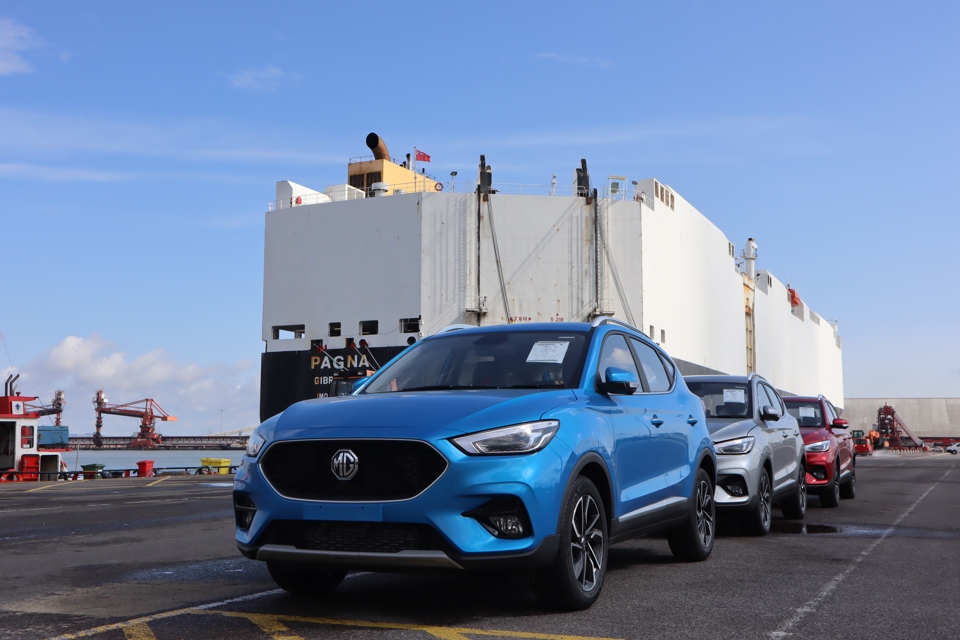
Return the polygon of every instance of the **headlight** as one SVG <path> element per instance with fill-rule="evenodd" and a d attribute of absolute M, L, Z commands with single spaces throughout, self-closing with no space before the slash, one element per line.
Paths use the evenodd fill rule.
<path fill-rule="evenodd" d="M 715 449 L 718 454 L 732 455 L 749 453 L 753 447 L 755 438 L 751 436 L 730 440 L 715 444 Z"/>
<path fill-rule="evenodd" d="M 266 441 L 260 433 L 259 427 L 253 431 L 248 440 L 246 448 L 246 455 L 252 457 L 256 457 Z"/>
<path fill-rule="evenodd" d="M 467 435 L 450 439 L 456 446 L 469 455 L 488 454 L 508 454 L 531 453 L 541 450 L 552 440 L 559 427 L 559 421 L 553 420 L 548 420 L 515 425 Z"/>
<path fill-rule="evenodd" d="M 816 442 L 805 445 L 805 452 L 822 452 L 827 451 L 830 447 L 830 440 L 824 440 L 822 441 Z"/>

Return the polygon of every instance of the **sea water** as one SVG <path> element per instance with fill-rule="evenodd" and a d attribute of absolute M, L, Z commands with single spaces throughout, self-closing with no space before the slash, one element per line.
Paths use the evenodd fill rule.
<path fill-rule="evenodd" d="M 82 465 L 95 464 L 103 464 L 105 470 L 137 469 L 139 461 L 153 460 L 155 469 L 166 468 L 188 468 L 195 469 L 201 466 L 201 458 L 210 458 L 229 459 L 232 466 L 238 466 L 245 452 L 237 449 L 225 450 L 208 449 L 204 450 L 113 450 L 83 449 L 61 453 L 61 458 L 71 472 L 82 470 Z"/>

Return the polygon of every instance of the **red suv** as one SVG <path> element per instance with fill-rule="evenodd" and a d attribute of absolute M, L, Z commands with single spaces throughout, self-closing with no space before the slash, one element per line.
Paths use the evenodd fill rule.
<path fill-rule="evenodd" d="M 823 395 L 814 397 L 783 396 L 788 412 L 798 421 L 805 444 L 808 494 L 818 494 L 823 507 L 838 507 L 841 498 L 852 499 L 856 493 L 855 451 L 853 438 L 848 428 L 848 423 Z"/>

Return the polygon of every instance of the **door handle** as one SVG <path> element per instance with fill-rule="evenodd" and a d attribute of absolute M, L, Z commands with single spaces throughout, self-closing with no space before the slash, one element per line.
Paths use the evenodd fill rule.
<path fill-rule="evenodd" d="M 694 426 L 699 422 L 697 418 L 694 418 L 691 414 L 687 420 L 687 422 L 690 426 Z"/>
<path fill-rule="evenodd" d="M 656 427 L 660 427 L 664 422 L 664 420 L 659 418 L 658 418 L 655 413 L 652 418 L 651 423 Z"/>

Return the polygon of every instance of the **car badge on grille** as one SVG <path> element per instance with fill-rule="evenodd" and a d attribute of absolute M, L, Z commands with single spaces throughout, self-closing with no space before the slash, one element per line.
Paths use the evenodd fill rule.
<path fill-rule="evenodd" d="M 358 458 L 351 450 L 345 449 L 341 449 L 335 453 L 331 460 L 331 470 L 336 477 L 341 480 L 349 480 L 354 477 L 358 470 Z"/>

